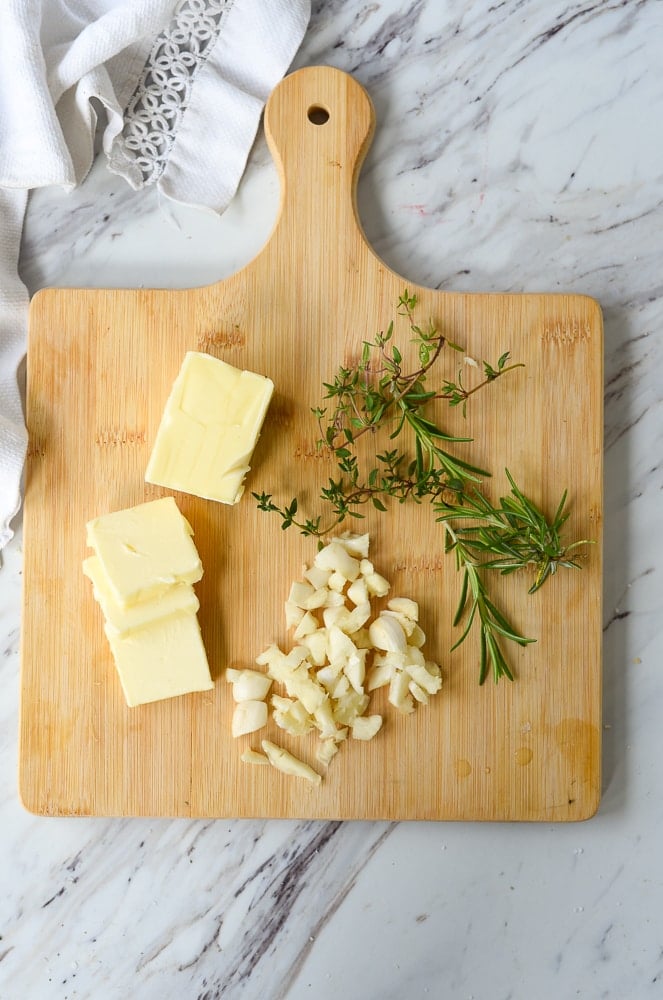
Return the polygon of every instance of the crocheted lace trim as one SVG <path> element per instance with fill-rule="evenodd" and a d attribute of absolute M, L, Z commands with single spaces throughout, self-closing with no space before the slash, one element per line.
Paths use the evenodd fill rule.
<path fill-rule="evenodd" d="M 150 185 L 157 181 L 165 169 L 180 122 L 189 102 L 195 78 L 211 53 L 220 32 L 223 17 L 233 5 L 234 0 L 180 0 L 166 29 L 157 37 L 124 115 L 125 124 L 121 134 L 115 140 L 115 153 L 131 163 L 134 182 Z"/>

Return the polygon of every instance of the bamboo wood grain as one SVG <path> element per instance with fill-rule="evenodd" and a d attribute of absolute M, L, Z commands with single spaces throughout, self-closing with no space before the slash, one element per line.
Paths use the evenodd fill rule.
<path fill-rule="evenodd" d="M 38 293 L 31 304 L 27 412 L 30 440 L 25 503 L 25 556 L 20 728 L 20 792 L 26 808 L 47 815 L 352 818 L 565 821 L 589 817 L 598 805 L 600 784 L 602 448 L 602 320 L 597 303 L 579 295 L 462 294 L 417 288 L 389 270 L 367 244 L 356 216 L 356 179 L 375 124 L 370 99 L 351 77 L 327 67 L 294 72 L 274 91 L 266 110 L 266 131 L 282 180 L 281 215 L 265 248 L 244 270 L 216 285 L 184 291 L 51 289 Z M 418 599 L 430 653 L 444 665 L 445 685 L 430 705 L 405 718 L 391 714 L 375 741 L 343 745 L 320 788 L 240 761 L 241 750 L 259 740 L 230 738 L 231 692 L 222 675 L 226 666 L 249 666 L 270 641 L 288 643 L 282 608 L 290 583 L 315 553 L 315 544 L 257 510 L 249 491 L 264 490 L 285 501 L 297 494 L 311 506 L 333 467 L 317 453 L 311 407 L 320 403 L 322 381 L 359 354 L 362 339 L 387 326 L 406 284 L 420 296 L 421 312 L 475 357 L 494 360 L 506 349 L 527 365 L 474 398 L 465 424 L 457 411 L 443 416 L 449 427 L 475 436 L 466 455 L 494 470 L 493 495 L 506 490 L 505 465 L 533 498 L 552 511 L 566 486 L 573 505 L 570 533 L 595 539 L 582 572 L 562 572 L 531 598 L 523 580 L 498 581 L 496 592 L 518 628 L 539 641 L 525 650 L 509 651 L 518 681 L 479 687 L 475 642 L 449 655 L 459 580 L 443 548 L 441 531 L 428 509 L 398 507 L 386 516 L 373 511 L 357 527 L 371 531 L 371 558 L 400 594 Z M 276 390 L 243 500 L 234 508 L 176 493 L 181 508 L 192 523 L 205 571 L 199 590 L 201 624 L 216 685 L 213 692 L 127 709 L 102 629 L 102 617 L 81 570 L 88 518 L 165 494 L 143 482 L 144 471 L 167 394 L 187 349 L 202 350 L 273 378 Z M 271 736 L 314 764 L 315 737 L 293 740 L 270 730 Z M 326 125 L 309 121 L 311 106 L 328 110 Z M 444 377 L 455 376 L 455 357 L 444 361 Z M 408 345 L 405 323 L 396 326 L 400 345 Z"/>

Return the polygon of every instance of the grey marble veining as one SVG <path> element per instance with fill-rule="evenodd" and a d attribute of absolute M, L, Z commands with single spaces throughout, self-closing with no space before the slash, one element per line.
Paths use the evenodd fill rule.
<path fill-rule="evenodd" d="M 369 90 L 379 123 L 359 183 L 359 213 L 368 238 L 386 263 L 409 280 L 440 288 L 477 291 L 560 291 L 592 294 L 605 310 L 605 379 L 604 794 L 598 817 L 580 826 L 53 820 L 33 818 L 18 804 L 15 779 L 21 567 L 21 532 L 5 553 L 0 578 L 0 827 L 4 862 L 0 912 L 0 997 L 4 1000 L 67 998 L 190 998 L 399 1000 L 412 997 L 460 1000 L 659 997 L 663 988 L 663 863 L 659 846 L 663 816 L 660 747 L 662 633 L 663 393 L 662 366 L 663 76 L 659 71 L 663 4 L 650 0 L 549 4 L 539 0 L 475 3 L 318 1 L 296 66 L 325 62 L 351 72 Z M 44 285 L 194 285 L 220 279 L 245 264 L 265 241 L 278 211 L 278 181 L 264 139 L 258 137 L 238 196 L 221 219 L 133 193 L 99 163 L 76 193 L 41 192 L 32 199 L 23 246 L 21 272 L 32 293 Z"/>

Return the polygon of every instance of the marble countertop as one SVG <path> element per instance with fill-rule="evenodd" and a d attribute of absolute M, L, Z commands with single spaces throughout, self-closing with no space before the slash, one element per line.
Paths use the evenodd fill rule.
<path fill-rule="evenodd" d="M 663 77 L 659 71 L 663 5 L 653 0 L 602 0 L 588 4 L 509 0 L 488 5 L 438 0 L 315 2 L 311 24 L 295 65 L 328 63 L 355 74 L 374 100 L 379 125 L 358 186 L 359 211 L 368 239 L 390 267 L 414 282 L 439 288 L 472 291 L 560 291 L 586 293 L 602 303 L 605 323 L 605 525 L 603 798 L 598 814 L 586 823 L 565 825 L 39 819 L 21 809 L 16 787 L 21 558 L 21 525 L 0 570 L 1 770 L 0 822 L 3 874 L 0 902 L 0 997 L 4 1000 L 67 998 L 192 998 L 398 1000 L 417 997 L 470 1000 L 660 997 L 663 993 L 663 802 L 660 757 L 663 639 L 663 378 L 663 239 Z M 258 138 L 237 197 L 221 218 L 134 193 L 99 161 L 77 192 L 42 191 L 31 200 L 22 253 L 22 275 L 32 293 L 44 285 L 183 286 L 213 282 L 239 269 L 262 247 L 278 210 L 278 179 L 262 136 Z"/>

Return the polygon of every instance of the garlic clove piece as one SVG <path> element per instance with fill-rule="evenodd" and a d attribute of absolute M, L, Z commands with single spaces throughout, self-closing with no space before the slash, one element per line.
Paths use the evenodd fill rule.
<path fill-rule="evenodd" d="M 287 751 L 270 741 L 263 740 L 261 746 L 271 765 L 285 774 L 302 778 L 316 785 L 321 783 L 322 777 L 304 762 Z"/>

